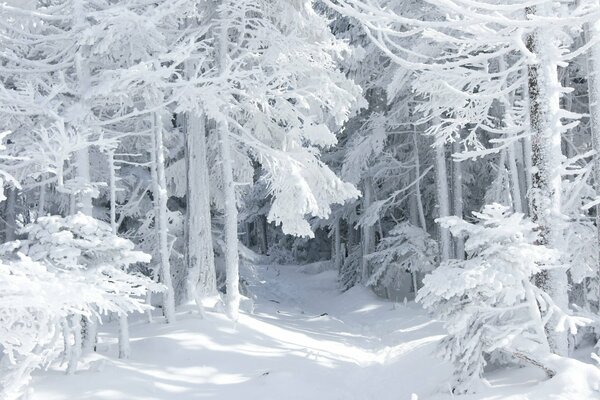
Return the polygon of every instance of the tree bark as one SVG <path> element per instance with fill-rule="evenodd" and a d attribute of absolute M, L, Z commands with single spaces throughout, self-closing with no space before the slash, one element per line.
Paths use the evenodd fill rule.
<path fill-rule="evenodd" d="M 82 322 L 82 338 L 83 352 L 88 353 L 94 351 L 96 345 L 97 339 L 98 323 L 94 317 L 90 318 L 83 317 Z M 76 173 L 82 184 L 89 186 L 91 183 L 89 154 L 89 147 L 79 150 L 76 154 Z M 88 187 L 84 187 L 82 192 L 75 196 L 78 200 L 75 209 L 89 216 L 93 216 L 93 208 L 92 197 Z"/>
<path fill-rule="evenodd" d="M 163 314 L 167 323 L 171 323 L 175 321 L 175 308 L 174 291 L 172 282 L 170 262 L 170 251 L 168 239 L 168 233 L 167 202 L 168 198 L 164 164 L 165 162 L 164 153 L 162 120 L 159 114 L 155 113 L 152 116 L 152 129 L 153 133 L 152 142 L 152 173 L 154 204 L 154 224 L 156 232 L 158 244 L 159 263 L 159 274 L 161 282 L 166 288 L 163 294 Z"/>
<path fill-rule="evenodd" d="M 450 207 L 448 183 L 448 175 L 447 173 L 445 143 L 435 145 L 435 161 L 436 183 L 436 188 L 438 207 L 438 216 L 441 218 L 450 216 Z M 440 243 L 440 256 L 442 262 L 447 261 L 452 257 L 452 244 L 450 232 L 447 228 L 443 227 L 438 224 L 439 237 Z"/>
<path fill-rule="evenodd" d="M 333 228 L 333 234 L 334 236 L 333 240 L 334 248 L 334 267 L 336 271 L 340 272 L 342 266 L 343 260 L 341 238 L 341 223 L 340 218 L 336 218 Z"/>
<path fill-rule="evenodd" d="M 110 149 L 107 153 L 107 157 L 109 170 L 109 181 L 110 203 L 110 224 L 113 235 L 117 235 L 118 229 L 116 219 L 116 168 L 114 161 L 114 150 Z M 119 352 L 119 358 L 124 359 L 130 358 L 131 354 L 129 335 L 128 318 L 126 314 L 118 314 L 119 322 L 118 344 Z"/>
<path fill-rule="evenodd" d="M 16 239 L 16 221 L 17 217 L 16 213 L 17 195 L 17 188 L 11 187 L 7 189 L 5 208 L 4 210 L 5 226 L 4 233 L 5 237 L 5 241 L 12 241 Z"/>
<path fill-rule="evenodd" d="M 557 221 L 561 220 L 561 170 L 563 157 L 561 145 L 562 129 L 560 118 L 560 82 L 558 78 L 557 64 L 560 54 L 554 42 L 550 26 L 538 29 L 527 38 L 526 45 L 529 51 L 536 55 L 537 62 L 528 66 L 528 83 L 532 154 L 532 162 L 534 169 L 532 175 L 532 187 L 530 193 L 530 209 L 532 220 L 539 225 L 540 237 L 539 244 L 557 248 L 562 236 L 561 228 Z M 568 286 L 566 271 L 562 269 L 543 270 L 536 278 L 536 284 L 550 295 L 556 305 L 566 311 L 568 306 L 567 290 Z M 548 340 L 552 351 L 560 355 L 567 355 L 568 349 L 566 332 L 557 332 L 553 325 L 557 321 L 553 320 L 547 328 Z M 538 11 L 530 9 L 527 14 L 542 14 Z"/>
<path fill-rule="evenodd" d="M 39 193 L 37 215 L 38 218 L 43 216 L 45 215 L 46 193 L 46 184 L 42 182 L 39 189 Z M 44 180 L 44 176 L 43 174 L 41 179 L 42 181 Z"/>
<path fill-rule="evenodd" d="M 233 176 L 233 163 L 231 155 L 231 147 L 229 135 L 228 126 L 225 121 L 220 121 L 218 125 L 221 150 L 221 159 L 223 180 L 224 198 L 225 236 L 225 249 L 227 314 L 234 321 L 238 320 L 240 299 L 239 286 L 239 261 L 238 238 L 238 211 L 236 201 L 235 188 L 235 184 Z"/>
<path fill-rule="evenodd" d="M 259 243 L 260 253 L 266 255 L 268 254 L 268 235 L 267 237 L 268 230 L 268 226 L 267 219 L 265 215 L 260 215 L 258 218 Z"/>
<path fill-rule="evenodd" d="M 510 179 L 510 185 L 512 201 L 512 207 L 514 212 L 521 213 L 524 211 L 523 206 L 523 202 L 521 188 L 521 180 L 519 176 L 519 170 L 517 164 L 517 159 L 519 158 L 517 150 L 517 143 L 510 143 L 507 150 L 508 156 L 507 162 Z M 504 124 L 507 128 L 512 129 L 515 125 L 512 110 L 514 101 L 512 95 L 505 95 L 502 102 L 504 108 L 503 112 Z M 505 71 L 506 67 L 504 58 L 500 58 L 500 72 Z M 514 133 L 510 133 L 508 138 L 514 137 Z"/>
<path fill-rule="evenodd" d="M 427 226 L 422 199 L 422 193 L 420 183 L 421 170 L 420 161 L 419 149 L 418 142 L 418 136 L 415 128 L 413 128 L 414 159 L 415 165 L 415 175 L 417 180 L 415 186 L 415 194 L 419 219 L 421 227 L 424 231 L 427 231 Z"/>
<path fill-rule="evenodd" d="M 374 225 L 369 226 L 362 226 L 362 249 L 361 272 L 361 281 L 364 285 L 370 279 L 370 273 L 367 256 L 374 251 L 375 244 Z M 363 185 L 363 191 L 362 212 L 365 213 L 373 202 L 373 190 L 372 179 L 369 177 L 365 177 Z"/>
<path fill-rule="evenodd" d="M 198 113 L 189 112 L 186 121 L 187 206 L 186 228 L 187 294 L 187 301 L 194 300 L 202 310 L 202 297 L 215 295 L 217 293 L 211 221 L 210 198 L 209 192 L 210 188 L 207 157 L 206 131 L 205 116 Z"/>
<path fill-rule="evenodd" d="M 462 163 L 457 161 L 453 162 L 453 177 L 452 181 L 453 185 L 453 211 L 454 215 L 462 219 L 463 217 L 463 182 Z M 461 236 L 456 236 L 454 241 L 455 249 L 455 258 L 460 260 L 464 259 L 464 238 Z M 460 153 L 460 142 L 454 141 L 452 147 L 452 153 Z"/>

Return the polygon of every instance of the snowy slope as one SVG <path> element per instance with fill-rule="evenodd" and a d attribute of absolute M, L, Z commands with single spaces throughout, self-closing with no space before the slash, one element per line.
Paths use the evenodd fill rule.
<path fill-rule="evenodd" d="M 450 366 L 434 356 L 435 346 L 444 333 L 440 323 L 430 320 L 415 303 L 395 304 L 381 300 L 363 288 L 355 288 L 341 295 L 335 290 L 336 276 L 334 271 L 286 266 L 263 266 L 247 271 L 245 278 L 256 298 L 254 314 L 243 312 L 236 326 L 220 313 L 210 312 L 204 321 L 189 309 L 180 312 L 178 322 L 170 326 L 139 321 L 132 328 L 132 358 L 124 362 L 116 358 L 116 344 L 107 326 L 98 353 L 89 357 L 76 376 L 66 376 L 60 367 L 38 373 L 34 381 L 32 400 L 114 399 L 141 400 L 176 399 L 319 399 L 330 400 L 375 399 L 380 400 L 451 399 L 446 383 L 451 373 Z M 466 400 L 526 399 L 531 400 L 561 399 L 572 400 L 599 398 L 583 380 L 596 377 L 595 368 L 574 360 L 568 372 L 541 384 L 543 373 L 527 368 L 493 372 L 490 376 L 490 386 L 477 395 L 461 397 Z"/>

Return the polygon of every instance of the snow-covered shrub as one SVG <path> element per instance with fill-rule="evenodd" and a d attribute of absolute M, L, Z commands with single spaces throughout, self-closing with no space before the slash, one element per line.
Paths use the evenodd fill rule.
<path fill-rule="evenodd" d="M 498 351 L 518 358 L 533 361 L 541 359 L 550 352 L 544 328 L 563 330 L 568 327 L 573 332 L 582 321 L 567 315 L 564 310 L 559 309 L 548 295 L 532 283 L 532 277 L 558 265 L 560 255 L 558 251 L 536 244 L 539 237 L 537 226 L 519 213 L 510 214 L 508 207 L 497 204 L 486 205 L 481 213 L 474 213 L 478 223 L 472 224 L 457 217 L 442 218 L 438 222 L 449 228 L 453 235 L 464 234 L 469 238 L 465 241 L 466 260 L 452 260 L 443 263 L 432 273 L 425 278 L 417 299 L 426 309 L 445 322 L 449 335 L 441 342 L 441 353 L 455 365 L 454 392 L 461 393 L 472 391 L 482 375 L 486 362 L 484 356 Z M 560 321 L 559 326 L 547 326 L 553 316 Z"/>
<path fill-rule="evenodd" d="M 3 351 L 1 366 L 2 374 L 0 397 L 4 399 L 18 398 L 29 379 L 32 371 L 53 361 L 58 355 L 60 344 L 64 344 L 64 355 L 69 358 L 69 369 L 75 368 L 80 354 L 80 322 L 82 318 L 95 319 L 104 313 L 113 312 L 119 313 L 142 312 L 148 307 L 145 303 L 145 295 L 148 290 L 160 291 L 162 287 L 144 276 L 128 273 L 128 269 L 131 264 L 150 261 L 150 256 L 134 249 L 133 243 L 113 234 L 110 225 L 79 213 L 68 217 L 52 216 L 40 218 L 35 222 L 24 227 L 21 232 L 25 239 L 6 243 L 0 246 L 0 293 L 0 345 Z"/>
<path fill-rule="evenodd" d="M 436 242 L 422 229 L 407 222 L 401 222 L 389 232 L 389 236 L 381 240 L 375 252 L 368 255 L 368 260 L 373 266 L 373 272 L 366 284 L 370 286 L 380 285 L 386 287 L 397 287 L 403 272 L 410 272 L 413 276 L 413 286 L 417 284 L 416 274 L 433 271 L 438 250 Z"/>

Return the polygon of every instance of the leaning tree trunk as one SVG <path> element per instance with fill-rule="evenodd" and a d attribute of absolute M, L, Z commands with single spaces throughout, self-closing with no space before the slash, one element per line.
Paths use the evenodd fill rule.
<path fill-rule="evenodd" d="M 189 112 L 186 119 L 187 208 L 186 229 L 187 295 L 187 300 L 194 300 L 202 312 L 202 297 L 215 295 L 217 293 L 211 222 L 209 186 L 210 188 L 207 158 L 206 128 L 204 115 L 194 112 Z"/>
<path fill-rule="evenodd" d="M 165 166 L 162 119 L 158 113 L 152 114 L 152 158 L 151 162 L 152 168 L 152 173 L 154 204 L 154 224 L 156 232 L 158 244 L 159 264 L 160 262 L 159 273 L 161 282 L 166 288 L 163 294 L 163 314 L 167 323 L 171 323 L 175 321 L 175 308 L 174 291 L 172 282 L 170 262 L 170 248 L 168 240 L 168 232 L 167 203 L 168 197 L 165 173 Z"/>
<path fill-rule="evenodd" d="M 539 244 L 555 248 L 559 247 L 562 233 L 560 228 L 561 210 L 561 170 L 563 157 L 561 143 L 563 128 L 560 119 L 560 82 L 558 78 L 557 63 L 561 53 L 554 43 L 551 26 L 538 29 L 527 38 L 526 44 L 529 51 L 536 55 L 537 62 L 528 66 L 529 108 L 530 116 L 533 174 L 532 172 L 532 187 L 530 193 L 530 209 L 532 220 L 539 225 L 540 233 Z M 562 269 L 543 270 L 536 278 L 536 284 L 549 294 L 558 307 L 566 310 L 568 306 L 568 284 L 566 271 Z M 567 355 L 568 349 L 566 332 L 557 332 L 554 328 L 555 321 L 550 321 L 547 331 L 550 349 L 560 355 Z M 536 13 L 533 9 L 529 13 Z"/>

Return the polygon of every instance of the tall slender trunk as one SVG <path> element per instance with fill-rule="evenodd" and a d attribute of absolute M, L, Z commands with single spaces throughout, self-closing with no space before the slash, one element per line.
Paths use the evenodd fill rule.
<path fill-rule="evenodd" d="M 340 218 L 336 218 L 333 228 L 333 232 L 334 238 L 333 237 L 334 253 L 334 267 L 337 272 L 341 271 L 342 264 L 343 260 L 341 238 L 341 222 Z"/>
<path fill-rule="evenodd" d="M 268 224 L 267 219 L 265 215 L 260 215 L 258 218 L 258 224 L 259 246 L 261 254 L 268 255 Z"/>
<path fill-rule="evenodd" d="M 114 161 L 114 150 L 110 149 L 107 153 L 107 157 L 109 172 L 110 211 L 110 224 L 113 235 L 117 235 L 118 230 L 116 216 L 116 170 L 117 168 Z M 131 353 L 129 338 L 129 333 L 128 318 L 126 314 L 120 314 L 118 315 L 119 321 L 119 333 L 118 338 L 119 358 L 123 359 L 127 359 L 130 357 Z"/>
<path fill-rule="evenodd" d="M 522 202 L 521 185 L 519 176 L 519 172 L 516 160 L 517 156 L 516 147 L 515 143 L 511 143 L 508 148 L 508 157 L 507 161 L 509 169 L 512 200 L 513 210 L 518 213 L 522 213 L 524 210 Z"/>
<path fill-rule="evenodd" d="M 523 213 L 527 215 L 528 213 L 527 193 L 528 189 L 527 183 L 527 179 L 526 175 L 528 174 L 526 164 L 525 166 L 524 152 L 524 148 L 525 144 L 523 139 L 522 139 L 515 143 L 514 142 L 513 148 L 515 152 L 515 161 L 517 169 L 518 176 L 519 190 L 521 197 L 520 202 Z"/>
<path fill-rule="evenodd" d="M 87 147 L 76 152 L 76 173 L 82 184 L 87 185 L 91 184 L 90 164 L 89 153 L 89 148 Z M 92 196 L 89 190 L 84 190 L 78 195 L 77 210 L 88 216 L 93 216 L 93 211 Z"/>
<path fill-rule="evenodd" d="M 165 166 L 162 119 L 158 113 L 152 114 L 152 159 L 151 163 L 152 167 L 152 174 L 155 218 L 154 222 L 158 244 L 158 251 L 160 263 L 159 274 L 161 282 L 166 288 L 163 294 L 163 314 L 167 323 L 171 323 L 175 321 L 175 308 L 174 291 L 172 281 L 170 263 L 170 249 L 168 239 L 167 203 L 168 197 L 165 173 Z"/>
<path fill-rule="evenodd" d="M 221 115 L 217 123 L 218 138 L 220 144 L 222 173 L 224 197 L 224 222 L 226 279 L 226 312 L 232 320 L 237 321 L 239 314 L 240 295 L 239 290 L 239 259 L 238 236 L 238 211 L 236 201 L 236 193 L 233 173 L 232 146 L 230 139 L 229 125 L 227 119 L 227 115 Z M 217 64 L 222 74 L 228 67 L 228 55 L 229 27 L 226 22 L 228 15 L 220 15 L 223 23 L 216 39 L 218 46 Z"/>
<path fill-rule="evenodd" d="M 416 192 L 411 194 L 408 200 L 409 214 L 409 220 L 411 224 L 415 226 L 419 226 L 420 224 L 419 220 L 417 200 L 417 196 Z M 415 175 L 414 173 L 410 175 L 412 180 L 413 179 L 417 179 L 416 173 Z"/>
<path fill-rule="evenodd" d="M 362 226 L 362 249 L 361 272 L 361 282 L 366 284 L 370 277 L 369 265 L 367 256 L 374 251 L 375 244 L 374 225 L 369 226 Z M 365 213 L 372 203 L 373 199 L 373 186 L 371 177 L 364 178 L 363 191 L 362 212 Z"/>
<path fill-rule="evenodd" d="M 525 190 L 524 190 L 527 207 L 524 207 L 527 216 L 531 216 L 530 204 L 531 202 L 531 190 L 533 186 L 533 177 L 532 179 L 533 167 L 532 144 L 531 136 L 527 135 L 523 138 L 522 145 L 522 154 L 524 169 L 525 183 L 524 181 Z M 530 107 L 530 103 L 529 96 L 525 96 L 525 100 L 528 104 L 527 105 L 528 110 Z M 532 132 L 531 126 L 529 126 L 527 131 Z"/>
<path fill-rule="evenodd" d="M 46 185 L 47 184 L 43 183 L 40 186 L 39 191 L 39 195 L 37 208 L 37 216 L 38 218 L 44 216 L 45 212 L 46 198 Z M 43 182 L 45 174 L 44 176 L 43 174 L 41 179 Z"/>
<path fill-rule="evenodd" d="M 436 186 L 439 218 L 447 217 L 450 216 L 450 207 L 448 183 L 448 175 L 447 173 L 445 144 L 435 144 L 435 160 Z M 441 261 L 448 261 L 452 256 L 452 243 L 449 229 L 438 224 L 440 247 L 440 253 Z"/>
<path fill-rule="evenodd" d="M 419 219 L 421 227 L 424 231 L 427 231 L 427 226 L 422 199 L 422 194 L 420 182 L 421 182 L 420 178 L 421 172 L 420 159 L 418 141 L 418 136 L 416 131 L 416 127 L 413 127 L 413 134 L 414 156 L 416 181 L 415 188 L 415 194 Z"/>
<path fill-rule="evenodd" d="M 452 192 L 453 196 L 453 211 L 454 215 L 460 218 L 463 218 L 463 182 L 462 163 L 456 160 L 453 164 L 453 180 L 452 178 L 453 188 Z M 455 257 L 460 260 L 464 259 L 464 238 L 460 235 L 455 237 Z M 459 141 L 455 141 L 452 146 L 452 150 L 454 154 L 461 152 Z"/>
<path fill-rule="evenodd" d="M 530 209 L 532 220 L 538 224 L 540 229 L 540 237 L 539 244 L 558 249 L 562 234 L 559 222 L 561 218 L 561 170 L 563 158 L 561 142 L 563 128 L 560 119 L 560 82 L 558 78 L 557 63 L 560 57 L 560 53 L 554 42 L 551 26 L 538 29 L 527 38 L 526 44 L 529 51 L 536 55 L 537 62 L 528 66 L 528 76 L 530 124 L 532 132 L 532 162 L 534 167 L 530 197 Z M 536 284 L 547 292 L 556 304 L 566 311 L 568 304 L 568 285 L 566 271 L 562 269 L 543 270 L 537 277 Z M 557 332 L 552 325 L 557 321 L 552 321 L 547 329 L 548 339 L 551 350 L 560 355 L 566 355 L 568 351 L 566 332 Z M 535 10 L 530 8 L 529 13 L 544 15 L 545 9 Z"/>
<path fill-rule="evenodd" d="M 82 325 L 82 338 L 83 352 L 88 353 L 94 351 L 97 340 L 98 322 L 95 317 L 83 317 Z M 89 148 L 87 147 L 77 152 L 75 162 L 77 176 L 83 185 L 90 185 L 91 181 L 90 171 Z M 75 209 L 80 212 L 89 216 L 93 216 L 93 208 L 92 197 L 89 188 L 84 188 L 84 190 L 75 196 L 76 205 Z"/>
<path fill-rule="evenodd" d="M 88 128 L 85 116 L 91 114 L 90 106 L 87 95 L 91 87 L 90 70 L 87 55 L 86 45 L 82 45 L 78 50 L 74 59 L 74 63 L 78 84 L 78 91 L 79 101 L 83 111 L 74 122 L 76 130 L 85 137 Z M 91 183 L 89 151 L 89 146 L 76 151 L 75 158 L 76 175 L 84 186 L 79 194 L 74 194 L 75 207 L 72 207 L 72 211 L 76 210 L 88 216 L 93 216 L 92 194 L 88 187 Z M 88 318 L 83 316 L 82 326 L 83 326 L 82 336 L 83 352 L 90 352 L 94 350 L 97 339 L 97 321 L 95 317 Z M 77 0 L 73 2 L 73 11 L 74 29 L 78 31 L 84 31 L 88 26 L 86 15 L 85 2 L 82 0 Z"/>
<path fill-rule="evenodd" d="M 600 44 L 596 44 L 589 50 L 587 58 L 588 74 L 589 108 L 592 143 L 593 149 L 597 152 L 594 156 L 594 188 L 597 196 L 600 196 L 600 75 Z M 600 39 L 600 21 L 597 20 L 584 26 L 585 37 L 588 42 Z M 600 205 L 596 205 L 596 244 L 598 253 L 597 258 L 597 273 L 600 274 Z M 600 3 L 596 1 L 596 6 Z M 600 284 L 598 289 L 600 291 Z"/>
<path fill-rule="evenodd" d="M 187 175 L 186 247 L 187 277 L 186 281 L 187 291 L 187 301 L 194 300 L 202 312 L 202 297 L 215 295 L 217 293 L 211 221 L 210 200 L 209 190 L 210 186 L 208 170 L 205 116 L 199 113 L 189 112 L 186 119 L 186 153 Z"/>
<path fill-rule="evenodd" d="M 508 149 L 508 157 L 507 161 L 510 180 L 510 185 L 512 201 L 512 204 L 514 212 L 521 213 L 523 212 L 523 201 L 521 189 L 521 180 L 519 176 L 519 170 L 517 164 L 517 159 L 519 158 L 517 150 L 518 142 L 509 144 Z M 514 128 L 516 124 L 515 124 L 512 112 L 513 102 L 514 104 L 513 96 L 509 95 L 505 95 L 502 100 L 504 108 L 503 112 L 504 124 L 508 129 Z M 507 70 L 504 58 L 500 58 L 500 72 Z M 509 133 L 509 138 L 514 137 L 514 133 Z M 519 157 L 522 158 L 522 153 Z"/>
<path fill-rule="evenodd" d="M 222 173 L 223 177 L 225 229 L 225 249 L 227 314 L 234 321 L 238 319 L 240 299 L 239 286 L 239 261 L 238 238 L 238 214 L 235 191 L 235 184 L 233 176 L 233 163 L 231 155 L 231 147 L 228 128 L 228 124 L 224 121 L 220 121 L 218 125 L 221 154 Z"/>

